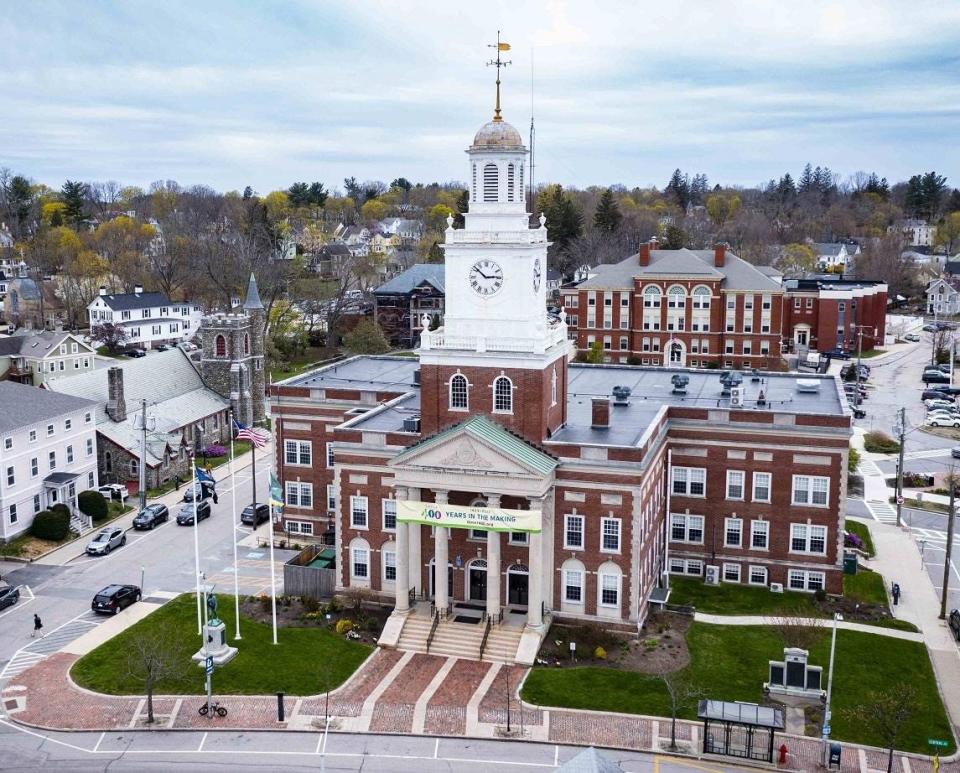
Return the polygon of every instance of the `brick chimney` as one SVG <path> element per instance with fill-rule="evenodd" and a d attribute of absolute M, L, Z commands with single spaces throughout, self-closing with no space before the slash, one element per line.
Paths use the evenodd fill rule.
<path fill-rule="evenodd" d="M 606 397 L 598 397 L 592 399 L 592 428 L 603 429 L 609 428 L 610 424 L 610 399 Z"/>
<path fill-rule="evenodd" d="M 648 266 L 650 262 L 650 242 L 644 242 L 639 245 L 638 262 L 639 266 Z"/>
<path fill-rule="evenodd" d="M 108 373 L 108 399 L 106 410 L 109 417 L 115 422 L 124 422 L 127 416 L 124 396 L 123 373 L 123 368 L 114 366 L 109 368 Z"/>
<path fill-rule="evenodd" d="M 715 243 L 714 249 L 715 267 L 719 268 L 724 267 L 726 258 L 726 251 L 727 247 L 726 243 Z"/>

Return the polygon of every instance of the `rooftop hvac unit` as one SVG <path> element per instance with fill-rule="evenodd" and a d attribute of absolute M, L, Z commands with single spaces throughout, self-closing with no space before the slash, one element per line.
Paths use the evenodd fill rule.
<path fill-rule="evenodd" d="M 769 587 L 771 592 L 776 593 L 782 594 L 784 592 L 784 588 L 782 583 L 770 583 Z"/>
<path fill-rule="evenodd" d="M 705 582 L 709 585 L 718 585 L 720 581 L 720 576 L 719 567 L 709 565 L 705 567 Z"/>
<path fill-rule="evenodd" d="M 673 386 L 672 394 L 683 395 L 687 392 L 686 388 L 689 382 L 689 376 L 685 374 L 678 374 L 680 373 L 672 375 L 671 382 Z"/>
<path fill-rule="evenodd" d="M 626 386 L 618 386 L 613 387 L 612 392 L 614 405 L 624 406 L 629 404 L 629 398 L 631 394 L 631 388 Z"/>
<path fill-rule="evenodd" d="M 743 388 L 739 386 L 733 386 L 730 391 L 730 406 L 733 407 L 739 408 L 743 406 Z"/>
<path fill-rule="evenodd" d="M 408 432 L 415 432 L 419 433 L 421 428 L 421 420 L 420 416 L 414 416 L 410 417 L 404 418 L 403 423 L 403 431 Z"/>
<path fill-rule="evenodd" d="M 737 371 L 724 371 L 720 377 L 722 388 L 722 395 L 726 396 L 729 395 L 732 387 L 742 385 L 743 378 L 741 373 Z"/>

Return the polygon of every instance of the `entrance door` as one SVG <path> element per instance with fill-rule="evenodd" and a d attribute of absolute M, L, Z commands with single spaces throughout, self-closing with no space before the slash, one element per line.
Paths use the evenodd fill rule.
<path fill-rule="evenodd" d="M 528 602 L 528 574 L 524 573 L 511 572 L 508 573 L 508 604 L 511 606 L 527 606 Z"/>
<path fill-rule="evenodd" d="M 430 569 L 430 594 L 431 598 L 435 598 L 435 570 L 436 564 L 431 562 Z M 453 567 L 448 564 L 448 600 L 453 600 Z"/>
<path fill-rule="evenodd" d="M 476 561 L 469 567 L 469 583 L 468 596 L 469 600 L 478 601 L 485 601 L 487 593 L 487 572 L 486 563 L 482 561 Z"/>

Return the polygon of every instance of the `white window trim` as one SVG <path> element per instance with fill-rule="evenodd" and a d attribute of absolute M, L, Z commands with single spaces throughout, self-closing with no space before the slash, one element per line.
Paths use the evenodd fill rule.
<path fill-rule="evenodd" d="M 574 551 L 583 551 L 585 548 L 585 515 L 575 514 L 565 514 L 563 529 L 564 549 Z M 572 519 L 577 519 L 579 522 L 580 545 L 574 545 L 568 542 L 567 538 L 568 534 L 568 525 Z"/>
<path fill-rule="evenodd" d="M 724 562 L 721 567 L 721 581 L 723 582 L 735 584 L 740 584 L 742 580 L 742 573 L 740 564 Z M 736 580 L 728 579 L 726 576 L 728 568 L 732 569 L 736 569 L 737 578 Z"/>
<path fill-rule="evenodd" d="M 723 543 L 725 547 L 742 548 L 743 538 L 743 529 L 744 523 L 742 518 L 736 517 L 726 517 L 724 520 L 724 534 Z M 739 538 L 736 543 L 731 543 L 728 539 L 729 530 L 733 523 L 739 524 Z"/>
<path fill-rule="evenodd" d="M 386 524 L 386 512 L 388 504 L 393 505 L 394 511 L 394 523 L 396 524 L 396 518 L 397 510 L 396 505 L 397 501 L 396 499 L 384 498 L 381 502 L 381 513 L 382 521 L 381 525 L 383 531 L 392 533 L 396 532 L 396 525 L 393 527 L 388 527 Z"/>
<path fill-rule="evenodd" d="M 683 496 L 702 499 L 706 497 L 706 468 L 673 466 L 671 472 L 671 491 L 674 496 Z M 699 494 L 691 493 L 691 489 L 693 484 L 691 472 L 695 472 L 702 473 L 703 493 Z M 678 475 L 682 471 L 684 488 L 684 492 L 678 492 L 675 487 Z"/>
<path fill-rule="evenodd" d="M 791 485 L 791 503 L 796 506 L 820 508 L 828 508 L 830 499 L 830 478 L 825 476 L 801 475 L 793 475 Z M 826 481 L 826 501 L 823 503 L 815 503 L 812 501 L 813 497 L 814 480 L 822 480 Z M 803 502 L 797 501 L 796 496 L 798 479 L 806 479 L 808 482 L 805 489 L 807 496 L 807 501 Z"/>
<path fill-rule="evenodd" d="M 739 470 L 727 470 L 726 475 L 726 499 L 734 501 L 743 501 L 745 497 L 746 479 L 746 472 Z M 733 477 L 739 475 L 740 479 L 740 496 L 731 496 L 731 482 Z"/>
<path fill-rule="evenodd" d="M 613 517 L 602 517 L 600 527 L 600 552 L 607 554 L 620 554 L 622 545 L 622 519 Z M 617 530 L 617 548 L 613 549 L 604 547 L 604 537 L 605 535 L 604 526 L 611 523 L 615 523 Z"/>
<path fill-rule="evenodd" d="M 797 524 L 799 523 L 791 523 L 790 527 L 788 551 L 793 554 L 820 556 L 825 556 L 827 552 L 829 533 L 828 527 L 821 525 L 809 523 Z M 824 547 L 823 551 L 812 551 L 810 548 L 812 541 L 812 529 L 823 530 L 823 543 Z M 803 529 L 804 533 L 803 540 L 806 547 L 802 550 L 793 548 L 795 529 Z"/>
<path fill-rule="evenodd" d="M 365 496 L 355 495 L 351 495 L 349 503 L 350 511 L 349 510 L 350 524 L 350 528 L 356 530 L 369 530 L 370 517 L 369 514 L 369 499 Z M 362 501 L 365 516 L 363 525 L 357 525 L 354 518 L 354 503 Z M 355 508 L 359 510 L 361 508 Z"/>
<path fill-rule="evenodd" d="M 597 584 L 597 606 L 609 609 L 620 609 L 622 601 L 622 573 L 615 574 L 611 572 L 599 572 Z M 603 579 L 606 577 L 615 577 L 617 581 L 616 584 L 617 602 L 613 604 L 603 602 Z"/>
<path fill-rule="evenodd" d="M 562 576 L 562 604 L 577 606 L 584 606 L 586 593 L 585 582 L 585 572 L 578 569 L 569 569 L 565 570 L 561 568 Z M 580 591 L 580 600 L 572 600 L 568 598 L 567 593 L 568 587 L 579 587 Z M 579 585 L 573 585 L 568 582 L 569 575 L 576 575 L 579 579 Z"/>
<path fill-rule="evenodd" d="M 770 521 L 756 519 L 751 521 L 749 550 L 767 552 L 769 552 L 770 538 Z M 754 535 L 762 531 L 765 535 L 765 547 L 758 547 L 754 546 Z M 764 528 L 755 528 L 761 525 L 765 525 Z"/>
<path fill-rule="evenodd" d="M 686 513 L 671 513 L 669 525 L 670 531 L 670 541 L 678 543 L 700 545 L 704 545 L 705 527 L 705 516 Z M 699 519 L 700 525 L 699 529 L 701 534 L 701 539 L 694 541 L 689 538 L 690 528 L 690 519 L 694 518 Z M 673 538 L 673 524 L 675 518 L 683 519 L 684 539 Z"/>
<path fill-rule="evenodd" d="M 769 573 L 767 567 L 763 566 L 751 565 L 748 568 L 747 575 L 748 585 L 759 586 L 767 586 L 769 581 Z M 755 581 L 753 577 L 753 572 L 761 572 L 762 570 L 764 577 L 763 581 Z"/>
<path fill-rule="evenodd" d="M 752 501 L 757 502 L 769 503 L 771 501 L 772 489 L 772 473 L 768 472 L 758 472 L 756 471 L 752 473 L 751 489 L 752 497 Z M 767 482 L 766 486 L 767 492 L 766 498 L 757 498 L 757 490 L 758 476 L 765 477 Z"/>
<path fill-rule="evenodd" d="M 295 467 L 312 467 L 313 456 L 312 451 L 312 442 L 292 439 L 285 439 L 283 452 L 284 466 Z M 288 461 L 287 456 L 287 444 L 295 444 L 295 457 L 298 461 L 292 462 Z M 304 446 L 306 447 L 309 460 L 308 462 L 301 462 L 302 452 Z"/>

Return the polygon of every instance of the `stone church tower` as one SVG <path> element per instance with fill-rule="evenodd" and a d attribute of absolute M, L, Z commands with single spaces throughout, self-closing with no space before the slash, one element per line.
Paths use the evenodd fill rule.
<path fill-rule="evenodd" d="M 200 366 L 201 375 L 206 385 L 230 401 L 235 420 L 247 426 L 262 423 L 265 417 L 265 310 L 259 296 L 255 276 L 251 274 L 242 314 L 216 314 L 205 316 L 200 324 L 200 334 L 203 344 Z"/>

